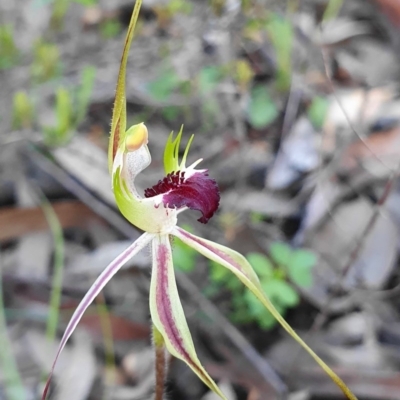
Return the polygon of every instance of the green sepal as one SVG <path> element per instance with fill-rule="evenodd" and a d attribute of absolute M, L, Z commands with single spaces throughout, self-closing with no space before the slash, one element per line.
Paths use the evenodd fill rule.
<path fill-rule="evenodd" d="M 130 21 L 122 55 L 118 77 L 111 126 L 111 130 L 108 151 L 108 160 L 109 172 L 112 173 L 114 159 L 118 150 L 124 142 L 126 126 L 126 70 L 130 46 L 134 36 L 134 31 L 138 17 L 142 2 L 142 0 L 136 0 L 132 16 Z"/>

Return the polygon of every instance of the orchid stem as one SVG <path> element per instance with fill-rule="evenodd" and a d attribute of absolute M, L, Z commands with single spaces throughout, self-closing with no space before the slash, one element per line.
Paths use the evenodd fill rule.
<path fill-rule="evenodd" d="M 155 400 L 163 400 L 164 392 L 164 385 L 168 367 L 167 362 L 166 354 L 166 350 L 164 345 L 164 341 L 161 334 L 153 325 L 153 340 L 155 351 Z"/>

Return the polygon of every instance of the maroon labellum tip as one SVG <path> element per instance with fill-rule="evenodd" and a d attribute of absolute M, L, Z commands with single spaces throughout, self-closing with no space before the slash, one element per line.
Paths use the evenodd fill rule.
<path fill-rule="evenodd" d="M 144 194 L 146 198 L 153 197 L 162 194 L 163 198 L 162 200 L 164 205 L 169 208 L 174 208 L 178 209 L 183 207 L 187 207 L 193 210 L 197 210 L 201 212 L 203 216 L 197 220 L 202 223 L 207 223 L 217 210 L 219 205 L 220 197 L 218 186 L 215 180 L 209 177 L 207 171 L 200 171 L 195 173 L 186 179 L 185 172 L 177 171 L 169 174 L 152 187 L 145 190 Z"/>

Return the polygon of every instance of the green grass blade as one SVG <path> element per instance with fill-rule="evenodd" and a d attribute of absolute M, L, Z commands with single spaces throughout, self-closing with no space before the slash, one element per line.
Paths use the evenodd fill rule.
<path fill-rule="evenodd" d="M 53 271 L 52 288 L 50 296 L 50 306 L 46 329 L 46 336 L 50 342 L 55 339 L 58 324 L 60 303 L 61 299 L 62 282 L 64 265 L 64 241 L 62 228 L 55 212 L 49 201 L 43 196 L 42 197 L 41 206 L 51 231 L 54 242 L 54 260 Z"/>

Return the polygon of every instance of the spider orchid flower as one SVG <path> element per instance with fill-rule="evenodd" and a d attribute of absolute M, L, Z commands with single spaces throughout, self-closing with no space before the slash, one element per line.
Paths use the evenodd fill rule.
<path fill-rule="evenodd" d="M 164 166 L 166 177 L 144 192 L 143 198 L 135 188 L 135 177 L 151 163 L 151 157 L 147 146 L 148 140 L 148 131 L 143 123 L 133 126 L 126 131 L 126 112 L 125 79 L 128 54 L 141 3 L 137 0 L 129 27 L 121 61 L 113 113 L 109 151 L 109 169 L 112 176 L 112 185 L 117 205 L 126 219 L 144 232 L 140 237 L 107 266 L 88 291 L 74 313 L 61 340 L 42 399 L 46 398 L 52 372 L 59 356 L 85 311 L 104 287 L 123 265 L 147 245 L 151 245 L 152 259 L 152 269 L 150 289 L 150 311 L 153 324 L 153 334 L 156 356 L 163 355 L 160 359 L 165 360 L 165 349 L 171 354 L 186 363 L 210 389 L 223 399 L 227 399 L 204 368 L 197 356 L 179 296 L 175 278 L 170 240 L 174 235 L 204 256 L 218 263 L 235 274 L 274 316 L 282 326 L 315 360 L 342 390 L 348 399 L 357 399 L 344 383 L 308 346 L 295 332 L 275 308 L 263 291 L 257 276 L 248 261 L 239 253 L 229 248 L 194 235 L 177 226 L 178 214 L 189 209 L 200 211 L 201 215 L 198 221 L 204 224 L 212 217 L 219 205 L 220 196 L 216 182 L 208 176 L 208 171 L 204 169 L 196 169 L 201 159 L 186 167 L 186 161 L 192 137 L 191 136 L 181 161 L 178 156 L 182 134 L 182 129 L 174 140 L 172 133 L 167 142 L 164 154 Z M 156 398 L 158 388 L 165 372 L 164 366 L 156 369 Z"/>

